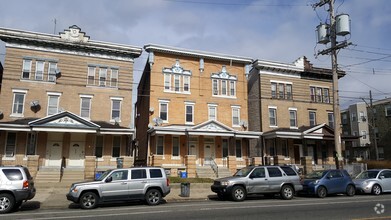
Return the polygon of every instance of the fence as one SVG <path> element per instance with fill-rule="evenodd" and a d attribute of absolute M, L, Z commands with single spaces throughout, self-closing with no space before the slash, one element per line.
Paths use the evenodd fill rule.
<path fill-rule="evenodd" d="M 360 173 L 361 172 L 365 170 L 367 170 L 367 164 L 363 163 L 353 163 L 351 164 L 346 164 L 342 167 L 353 177 L 354 177 Z M 337 167 L 334 165 L 328 165 L 324 164 L 326 165 L 313 165 L 313 169 L 314 171 L 319 170 L 331 169 L 335 169 Z"/>

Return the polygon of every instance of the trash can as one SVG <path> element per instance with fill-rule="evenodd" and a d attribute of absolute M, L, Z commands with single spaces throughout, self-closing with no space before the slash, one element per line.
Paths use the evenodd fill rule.
<path fill-rule="evenodd" d="M 118 157 L 116 161 L 117 163 L 117 168 L 123 168 L 123 164 L 124 158 L 120 157 Z"/>
<path fill-rule="evenodd" d="M 181 183 L 181 192 L 180 196 L 183 197 L 189 197 L 190 195 L 190 183 L 186 182 L 185 183 Z"/>
<path fill-rule="evenodd" d="M 183 171 L 181 172 L 180 173 L 180 177 L 183 178 L 187 178 L 187 172 Z"/>
<path fill-rule="evenodd" d="M 105 172 L 101 171 L 96 171 L 95 176 L 95 180 L 96 180 Z"/>

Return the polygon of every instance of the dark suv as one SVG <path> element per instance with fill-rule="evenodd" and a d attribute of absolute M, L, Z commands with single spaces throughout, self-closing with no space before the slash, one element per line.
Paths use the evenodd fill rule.
<path fill-rule="evenodd" d="M 241 169 L 234 174 L 234 176 L 216 179 L 211 187 L 211 191 L 216 192 L 220 200 L 228 196 L 235 201 L 242 201 L 250 194 L 261 194 L 268 195 L 280 194 L 283 199 L 292 199 L 295 193 L 303 189 L 300 181 L 300 177 L 291 167 L 287 166 L 250 166 Z"/>
<path fill-rule="evenodd" d="M 7 213 L 20 207 L 23 201 L 31 200 L 35 196 L 36 190 L 34 186 L 34 182 L 32 177 L 27 167 L 19 166 L 2 166 L 0 169 L 0 214 Z"/>

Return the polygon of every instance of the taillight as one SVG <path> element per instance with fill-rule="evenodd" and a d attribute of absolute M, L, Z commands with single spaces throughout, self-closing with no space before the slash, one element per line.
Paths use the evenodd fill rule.
<path fill-rule="evenodd" d="M 24 189 L 29 188 L 29 183 L 26 179 L 23 183 L 23 187 Z"/>
<path fill-rule="evenodd" d="M 171 185 L 170 184 L 170 181 L 167 177 L 166 182 L 167 186 Z"/>

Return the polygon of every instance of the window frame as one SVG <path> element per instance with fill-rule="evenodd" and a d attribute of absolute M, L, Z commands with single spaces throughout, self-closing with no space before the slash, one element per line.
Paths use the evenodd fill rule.
<path fill-rule="evenodd" d="M 51 115 L 55 115 L 55 114 L 59 113 L 59 108 L 60 98 L 61 94 L 59 93 L 47 93 L 48 97 L 47 112 L 47 116 Z M 57 98 L 56 103 L 56 105 L 54 106 L 51 105 L 51 98 Z M 49 111 L 52 110 L 55 109 L 55 111 L 56 112 L 52 113 Z"/>
<path fill-rule="evenodd" d="M 91 113 L 92 100 L 92 96 L 82 95 L 80 95 L 80 117 L 88 119 L 90 119 Z M 83 100 L 84 101 L 87 100 L 88 100 L 88 109 L 84 108 L 83 104 Z M 84 116 L 83 113 L 84 112 L 85 112 L 88 111 L 88 116 Z"/>
<path fill-rule="evenodd" d="M 117 158 L 121 156 L 121 136 L 117 135 L 114 135 L 112 139 L 112 158 Z M 118 143 L 115 142 L 118 141 Z"/>
<path fill-rule="evenodd" d="M 111 100 L 111 114 L 110 119 L 111 117 L 110 121 L 113 122 L 114 122 L 116 117 L 115 117 L 114 113 L 118 112 L 118 122 L 121 122 L 121 115 L 122 103 L 123 99 L 121 98 L 116 98 L 112 97 Z M 118 103 L 118 109 L 114 109 L 114 105 L 117 101 Z"/>
<path fill-rule="evenodd" d="M 87 79 L 87 85 L 90 85 L 94 86 L 95 85 L 96 69 L 98 69 L 94 66 L 88 66 Z"/>
<path fill-rule="evenodd" d="M 269 105 L 268 109 L 269 119 L 269 127 L 278 127 L 277 120 L 277 107 L 270 107 Z M 272 124 L 272 119 L 275 122 L 273 123 Z M 274 115 L 270 114 L 273 112 Z"/>
<path fill-rule="evenodd" d="M 334 129 L 335 123 L 334 117 L 334 113 L 333 112 L 329 112 L 327 113 L 328 117 L 328 125 L 332 128 Z"/>
<path fill-rule="evenodd" d="M 232 116 L 231 121 L 232 119 L 232 127 L 240 127 L 240 106 L 231 106 L 231 112 Z"/>
<path fill-rule="evenodd" d="M 47 78 L 48 82 L 56 82 L 56 75 L 57 63 L 55 62 L 48 62 L 48 76 Z"/>
<path fill-rule="evenodd" d="M 208 120 L 213 120 L 217 121 L 217 105 L 213 105 L 209 104 L 208 107 Z M 214 113 L 214 118 L 213 118 L 211 113 L 213 109 Z"/>
<path fill-rule="evenodd" d="M 104 147 L 104 136 L 102 135 L 97 135 L 95 138 L 95 143 L 94 154 L 96 158 L 101 158 L 103 157 Z M 97 150 L 97 149 L 99 148 L 100 150 L 100 157 Z"/>
<path fill-rule="evenodd" d="M 109 70 L 111 71 L 110 78 L 110 87 L 117 88 L 118 88 L 118 81 L 119 75 L 119 71 L 120 70 L 116 69 L 113 68 Z"/>
<path fill-rule="evenodd" d="M 27 132 L 26 143 L 26 148 L 25 155 L 36 155 L 37 143 L 38 137 L 38 133 L 34 132 Z"/>
<path fill-rule="evenodd" d="M 21 79 L 24 79 L 29 80 L 31 78 L 32 64 L 32 59 L 23 59 L 22 68 L 22 72 Z M 28 77 L 25 77 L 25 73 L 29 74 L 28 75 Z M 27 61 L 29 64 L 28 66 L 26 63 Z"/>
<path fill-rule="evenodd" d="M 298 127 L 297 116 L 297 109 L 291 108 L 289 110 L 290 126 L 292 128 L 296 128 Z M 292 112 L 294 117 L 293 119 L 292 117 Z M 293 126 L 292 124 L 293 121 Z"/>
<path fill-rule="evenodd" d="M 35 73 L 35 77 L 33 78 L 37 81 L 43 81 L 44 77 L 45 65 L 45 61 L 40 60 L 36 60 Z M 42 66 L 40 65 L 41 63 L 42 65 Z"/>
<path fill-rule="evenodd" d="M 243 156 L 242 141 L 242 139 L 236 139 L 235 142 L 235 154 L 236 158 L 242 158 Z M 238 154 L 239 152 L 239 156 Z"/>
<path fill-rule="evenodd" d="M 24 111 L 25 103 L 27 92 L 27 90 L 13 90 L 13 97 L 12 112 L 11 116 L 14 117 L 24 117 Z M 16 102 L 16 96 L 21 96 L 22 98 L 22 102 Z M 21 113 L 18 111 L 21 110 Z"/>
<path fill-rule="evenodd" d="M 107 77 L 107 70 L 109 69 L 101 67 L 99 69 L 99 87 L 106 87 Z"/>
<path fill-rule="evenodd" d="M 7 132 L 7 136 L 6 136 L 4 152 L 5 154 L 4 156 L 7 158 L 15 158 L 16 151 L 17 137 L 17 132 Z M 14 137 L 13 143 L 10 143 L 10 136 L 11 134 L 15 136 Z M 12 154 L 7 153 L 11 151 L 7 149 L 12 147 Z"/>
<path fill-rule="evenodd" d="M 309 111 L 309 125 L 311 126 L 315 126 L 316 124 L 316 111 Z M 311 114 L 312 115 L 314 116 L 312 120 L 311 118 Z M 313 123 L 310 122 L 313 121 Z"/>
<path fill-rule="evenodd" d="M 164 154 L 164 141 L 165 137 L 163 135 L 159 135 L 158 137 L 157 135 L 156 142 L 156 149 L 155 153 L 156 155 L 160 155 L 163 156 Z"/>
<path fill-rule="evenodd" d="M 185 124 L 194 124 L 194 108 L 195 104 L 193 103 L 185 103 Z M 188 120 L 190 115 L 191 119 L 189 122 Z M 191 107 L 190 112 L 188 111 L 189 109 L 187 108 Z"/>
<path fill-rule="evenodd" d="M 172 157 L 175 158 L 179 158 L 180 156 L 180 140 L 179 136 L 173 136 L 172 139 Z"/>
<path fill-rule="evenodd" d="M 162 119 L 163 123 L 168 123 L 169 119 L 169 101 L 165 101 L 161 100 L 159 102 L 159 118 Z M 165 110 L 167 111 L 163 112 L 163 106 L 165 106 Z M 162 114 L 165 114 L 166 118 L 162 117 Z"/>

